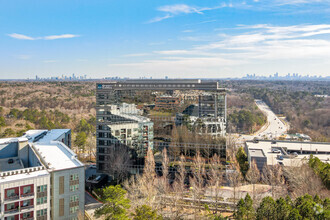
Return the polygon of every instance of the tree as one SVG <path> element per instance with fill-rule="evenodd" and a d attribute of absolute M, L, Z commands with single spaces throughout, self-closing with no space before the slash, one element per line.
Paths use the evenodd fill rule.
<path fill-rule="evenodd" d="M 143 206 L 139 206 L 135 209 L 135 213 L 132 214 L 133 220 L 161 220 L 163 219 L 162 216 L 157 214 L 157 211 L 152 209 L 151 207 L 146 205 L 141 205 Z"/>
<path fill-rule="evenodd" d="M 214 190 L 210 190 L 214 197 L 213 196 L 215 211 L 216 214 L 218 211 L 219 193 L 223 177 L 222 166 L 220 158 L 216 153 L 211 159 L 210 167 L 209 172 L 209 182 L 210 188 Z"/>
<path fill-rule="evenodd" d="M 0 116 L 0 129 L 2 126 L 6 126 L 5 118 L 2 116 Z"/>
<path fill-rule="evenodd" d="M 255 209 L 253 207 L 253 201 L 248 193 L 245 197 L 244 201 L 245 203 L 246 217 L 244 219 L 248 220 L 252 220 L 255 219 Z"/>
<path fill-rule="evenodd" d="M 253 160 L 251 164 L 251 166 L 249 170 L 248 170 L 246 174 L 246 178 L 253 186 L 253 200 L 255 200 L 256 194 L 255 188 L 255 184 L 257 184 L 260 180 L 260 172 L 258 168 L 255 160 Z"/>
<path fill-rule="evenodd" d="M 255 211 L 253 207 L 253 202 L 249 194 L 247 194 L 244 200 L 242 199 L 241 198 L 237 204 L 236 211 L 235 213 L 234 211 L 234 215 L 235 219 L 253 220 L 255 219 Z"/>
<path fill-rule="evenodd" d="M 296 203 L 296 207 L 303 219 L 314 219 L 315 213 L 314 208 L 316 204 L 313 200 L 312 196 L 305 194 L 307 195 L 302 196 L 298 198 L 297 197 Z"/>
<path fill-rule="evenodd" d="M 289 215 L 288 219 L 293 220 L 301 220 L 302 219 L 301 215 L 300 215 L 298 210 L 294 208 L 295 209 L 292 209 Z"/>
<path fill-rule="evenodd" d="M 95 211 L 96 218 L 97 217 L 103 217 L 107 220 L 121 220 L 130 219 L 127 215 L 127 209 L 130 208 L 130 200 L 126 198 L 126 190 L 123 189 L 118 185 L 114 186 L 110 186 L 105 188 L 102 192 L 103 192 L 102 199 L 104 203 L 104 205 L 100 208 Z"/>
<path fill-rule="evenodd" d="M 79 147 L 80 148 L 84 148 L 85 144 L 86 146 L 87 136 L 85 132 L 79 132 L 76 137 L 75 142 L 74 140 L 75 145 Z"/>
<path fill-rule="evenodd" d="M 193 200 L 196 201 L 197 199 L 197 206 L 200 207 L 202 196 L 204 195 L 205 185 L 206 176 L 205 163 L 199 152 L 198 151 L 195 157 L 194 157 L 191 169 L 192 175 L 190 179 L 191 191 L 193 196 Z M 195 218 L 197 215 L 197 210 L 195 207 Z"/>
<path fill-rule="evenodd" d="M 243 148 L 244 147 L 240 147 L 237 152 L 236 155 L 237 161 L 240 167 L 241 173 L 242 171 L 242 173 L 244 177 L 249 168 L 249 165 L 247 156 Z"/>
<path fill-rule="evenodd" d="M 286 191 L 284 187 L 285 186 L 284 182 L 283 171 L 281 166 L 279 165 L 275 165 L 271 166 L 265 165 L 263 168 L 262 174 L 261 176 L 263 181 L 267 184 L 271 185 L 271 189 L 272 195 L 273 198 L 277 198 L 284 194 Z"/>
<path fill-rule="evenodd" d="M 128 147 L 119 143 L 114 146 L 110 148 L 109 147 L 110 152 L 107 157 L 107 162 L 109 165 L 109 173 L 111 173 L 116 181 L 117 181 L 117 184 L 122 182 L 125 178 L 129 176 L 129 172 L 132 164 L 132 161 L 130 155 L 130 151 Z"/>
<path fill-rule="evenodd" d="M 287 203 L 285 199 L 281 197 L 282 198 L 279 198 L 276 202 L 276 209 L 277 219 L 279 219 L 284 220 L 289 219 L 290 212 L 291 210 L 291 206 L 288 204 Z"/>
<path fill-rule="evenodd" d="M 231 160 L 230 169 L 226 171 L 227 173 L 227 178 L 230 185 L 233 189 L 234 203 L 236 203 L 237 189 L 241 184 L 243 180 L 242 174 L 240 170 L 240 167 L 237 162 L 235 155 L 230 156 L 229 154 L 229 156 Z"/>
<path fill-rule="evenodd" d="M 276 204 L 272 197 L 264 197 L 258 209 L 257 208 L 257 212 L 256 216 L 258 220 L 275 220 L 276 218 Z"/>
<path fill-rule="evenodd" d="M 235 210 L 234 215 L 235 219 L 244 219 L 244 216 L 245 218 L 247 212 L 246 209 L 244 200 L 241 198 L 237 204 L 236 207 L 236 212 Z"/>

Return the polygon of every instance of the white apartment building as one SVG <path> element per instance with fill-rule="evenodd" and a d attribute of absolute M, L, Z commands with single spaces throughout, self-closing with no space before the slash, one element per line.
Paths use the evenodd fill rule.
<path fill-rule="evenodd" d="M 67 146 L 70 146 L 71 131 L 68 129 L 55 129 L 50 131 L 44 130 L 31 130 L 21 137 L 17 138 L 12 138 L 0 139 L 0 220 L 18 220 L 22 219 L 26 220 L 35 219 L 39 220 L 54 219 L 78 219 L 78 216 L 84 214 L 84 165 L 76 158 L 76 154 Z"/>

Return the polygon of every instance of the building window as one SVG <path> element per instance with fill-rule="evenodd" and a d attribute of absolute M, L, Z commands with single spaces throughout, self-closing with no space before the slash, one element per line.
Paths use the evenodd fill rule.
<path fill-rule="evenodd" d="M 15 216 L 7 216 L 9 217 L 5 217 L 5 220 L 15 220 Z"/>
<path fill-rule="evenodd" d="M 7 189 L 6 194 L 7 194 L 7 198 L 17 196 L 16 192 L 15 194 L 15 189 Z"/>
<path fill-rule="evenodd" d="M 28 207 L 32 205 L 33 205 L 31 201 L 32 200 L 24 200 L 26 201 L 22 201 L 21 206 L 22 207 Z"/>
<path fill-rule="evenodd" d="M 70 176 L 70 181 L 77 180 L 79 180 L 79 178 L 78 174 L 73 174 L 71 175 Z"/>
<path fill-rule="evenodd" d="M 38 205 L 42 204 L 47 203 L 47 196 L 45 196 L 43 197 L 37 198 L 37 205 Z"/>
<path fill-rule="evenodd" d="M 23 219 L 29 218 L 33 217 L 32 216 L 31 212 L 27 212 L 29 213 L 23 213 L 22 215 Z"/>
<path fill-rule="evenodd" d="M 47 192 L 47 185 L 40 185 L 42 186 L 37 186 L 37 191 L 38 193 L 43 192 Z"/>
<path fill-rule="evenodd" d="M 75 191 L 79 190 L 79 184 L 75 184 L 77 185 L 70 185 L 70 190 L 71 192 L 75 192 Z"/>
<path fill-rule="evenodd" d="M 79 201 L 79 196 L 77 195 L 73 195 L 71 196 L 70 197 L 70 202 L 74 202 Z"/>
<path fill-rule="evenodd" d="M 40 209 L 42 210 L 37 210 L 37 217 L 46 216 L 47 214 L 47 209 Z"/>
<path fill-rule="evenodd" d="M 27 194 L 31 193 L 31 186 L 27 186 L 23 187 L 23 194 Z"/>
<path fill-rule="evenodd" d="M 120 134 L 119 130 L 115 130 L 115 136 L 119 136 Z"/>
<path fill-rule="evenodd" d="M 12 210 L 16 208 L 16 207 L 15 203 L 10 203 L 5 206 L 7 206 L 7 210 Z"/>
<path fill-rule="evenodd" d="M 75 207 L 70 207 L 70 214 L 76 213 L 79 209 L 79 206 L 73 206 Z"/>

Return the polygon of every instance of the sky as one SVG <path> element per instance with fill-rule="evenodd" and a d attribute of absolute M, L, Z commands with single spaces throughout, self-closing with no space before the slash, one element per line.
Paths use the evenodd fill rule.
<path fill-rule="evenodd" d="M 117 76 L 134 78 L 145 77 L 162 78 L 166 76 L 170 78 L 214 78 L 241 77 L 247 74 L 268 75 L 278 72 L 280 76 L 290 73 L 330 76 L 330 0 L 177 0 L 17 0 L 0 0 L 0 79 L 30 78 L 69 75 L 86 75 L 93 78 L 113 77 Z"/>

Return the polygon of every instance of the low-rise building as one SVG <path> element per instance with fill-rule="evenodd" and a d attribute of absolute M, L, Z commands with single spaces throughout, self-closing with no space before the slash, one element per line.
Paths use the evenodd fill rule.
<path fill-rule="evenodd" d="M 251 164 L 254 159 L 260 171 L 266 165 L 270 166 L 278 164 L 285 166 L 300 166 L 308 159 L 311 154 L 316 157 L 317 157 L 323 162 L 330 163 L 330 143 L 318 142 L 308 142 L 288 141 L 284 141 L 257 140 L 253 141 L 246 141 L 245 146 L 245 151 L 247 154 L 249 164 Z"/>
<path fill-rule="evenodd" d="M 15 219 L 35 219 L 39 220 L 50 219 L 78 219 L 80 213 L 84 214 L 84 181 L 85 177 L 83 164 L 77 159 L 76 155 L 66 144 L 70 144 L 70 138 L 71 131 L 68 129 L 55 129 L 50 131 L 44 130 L 31 130 L 25 133 L 22 137 L 16 138 L 12 138 L 0 139 L 0 220 Z"/>

